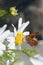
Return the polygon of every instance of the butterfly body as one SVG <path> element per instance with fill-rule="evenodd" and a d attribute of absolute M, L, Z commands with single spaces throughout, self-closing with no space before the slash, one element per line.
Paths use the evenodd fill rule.
<path fill-rule="evenodd" d="M 32 44 L 30 45 L 36 46 L 37 45 L 37 41 L 33 38 L 40 32 L 36 32 L 29 34 L 26 38 L 28 39 L 26 40 Z"/>

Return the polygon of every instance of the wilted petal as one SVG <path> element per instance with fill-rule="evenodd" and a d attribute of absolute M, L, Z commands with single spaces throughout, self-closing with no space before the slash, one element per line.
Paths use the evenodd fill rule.
<path fill-rule="evenodd" d="M 22 18 L 19 18 L 18 25 L 18 30 L 21 26 L 22 22 Z"/>
<path fill-rule="evenodd" d="M 6 23 L 4 26 L 0 28 L 0 34 L 4 32 L 7 26 Z"/>
<path fill-rule="evenodd" d="M 10 35 L 10 31 L 8 30 L 6 31 L 1 35 L 0 36 L 0 42 L 2 42 Z"/>
<path fill-rule="evenodd" d="M 23 33 L 25 37 L 26 36 L 29 35 L 30 32 L 27 31 Z"/>
<path fill-rule="evenodd" d="M 30 57 L 30 61 L 31 61 L 33 65 L 43 65 L 43 61 L 37 59 L 31 58 Z"/>

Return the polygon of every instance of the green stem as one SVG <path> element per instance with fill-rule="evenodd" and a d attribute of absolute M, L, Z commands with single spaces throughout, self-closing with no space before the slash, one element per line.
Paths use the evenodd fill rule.
<path fill-rule="evenodd" d="M 7 49 L 15 52 L 21 52 L 25 54 L 30 57 L 30 56 L 24 49 L 20 50 L 11 49 Z"/>

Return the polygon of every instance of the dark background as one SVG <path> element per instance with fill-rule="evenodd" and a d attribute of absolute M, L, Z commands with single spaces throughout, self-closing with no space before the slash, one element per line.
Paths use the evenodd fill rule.
<path fill-rule="evenodd" d="M 14 17 L 12 16 L 8 17 L 4 17 L 0 18 L 0 27 L 4 25 L 4 24 L 8 24 L 8 28 L 12 29 L 11 28 L 11 25 L 12 23 L 17 27 L 19 17 L 22 17 L 23 18 L 23 22 L 26 22 L 28 19 L 30 22 L 30 24 L 26 29 L 30 31 L 30 33 L 35 32 L 39 32 L 38 36 L 36 37 L 40 40 L 42 40 L 43 38 L 43 0 L 0 0 L 0 9 L 10 10 L 9 9 L 10 7 L 15 6 L 16 6 L 17 10 L 18 8 L 18 14 L 19 12 L 18 16 Z"/>

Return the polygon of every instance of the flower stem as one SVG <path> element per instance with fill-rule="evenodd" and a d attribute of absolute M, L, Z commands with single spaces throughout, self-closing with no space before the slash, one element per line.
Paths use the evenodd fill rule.
<path fill-rule="evenodd" d="M 21 52 L 25 54 L 30 57 L 30 56 L 25 50 L 25 49 L 20 50 L 12 49 L 7 49 L 15 52 Z"/>

